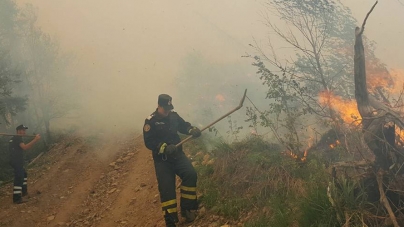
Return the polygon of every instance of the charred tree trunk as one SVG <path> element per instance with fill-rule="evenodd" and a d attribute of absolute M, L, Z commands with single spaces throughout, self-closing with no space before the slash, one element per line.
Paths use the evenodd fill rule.
<path fill-rule="evenodd" d="M 388 171 L 396 161 L 395 154 L 396 151 L 395 146 L 395 131 L 396 123 L 398 126 L 402 125 L 402 121 L 400 115 L 385 105 L 369 95 L 367 88 L 365 62 L 365 57 L 362 36 L 367 18 L 377 3 L 372 8 L 372 9 L 368 14 L 361 28 L 357 27 L 355 33 L 355 46 L 354 69 L 355 91 L 355 96 L 359 112 L 362 118 L 362 127 L 364 134 L 364 139 L 371 151 L 375 154 L 376 160 L 376 165 L 386 171 Z"/>
<path fill-rule="evenodd" d="M 359 112 L 362 118 L 363 137 L 366 144 L 375 156 L 374 166 L 377 173 L 376 179 L 378 183 L 378 188 L 373 189 L 379 191 L 380 195 L 380 201 L 386 209 L 394 226 L 399 226 L 388 199 L 386 197 L 385 188 L 389 189 L 389 177 L 383 177 L 388 173 L 392 171 L 398 162 L 397 158 L 398 152 L 395 148 L 395 127 L 403 127 L 402 117 L 387 106 L 368 94 L 366 79 L 365 56 L 362 37 L 367 18 L 373 10 L 377 3 L 377 0 L 367 15 L 363 23 L 361 28 L 357 27 L 355 31 L 355 45 L 354 68 L 355 96 Z M 391 201 L 394 203 L 398 201 Z"/>

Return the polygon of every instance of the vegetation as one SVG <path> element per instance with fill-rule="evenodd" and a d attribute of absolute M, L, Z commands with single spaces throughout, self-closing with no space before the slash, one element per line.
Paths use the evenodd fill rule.
<path fill-rule="evenodd" d="M 332 166 L 327 165 L 328 161 L 315 155 L 309 156 L 307 160 L 303 162 L 296 159 L 285 152 L 280 145 L 270 143 L 257 136 L 251 136 L 237 142 L 229 143 L 216 139 L 209 142 L 215 144 L 214 149 L 208 150 L 203 144 L 207 142 L 195 140 L 185 146 L 193 147 L 191 156 L 199 174 L 198 187 L 201 194 L 200 199 L 211 214 L 220 215 L 236 223 L 241 222 L 248 226 L 314 226 L 344 226 L 348 224 L 352 226 L 380 226 L 389 221 L 384 217 L 388 214 L 378 202 L 377 183 L 361 180 L 348 172 L 344 175 L 334 175 Z"/>
<path fill-rule="evenodd" d="M 230 144 L 219 141 L 216 146 L 209 154 L 209 160 L 214 160 L 213 164 L 199 159 L 196 167 L 199 173 L 199 187 L 203 194 L 201 198 L 204 205 L 213 212 L 231 219 L 245 222 L 247 226 L 290 226 L 297 223 L 301 226 L 333 226 L 328 223 L 338 223 L 328 198 L 326 189 L 330 178 L 324 165 L 318 159 L 311 159 L 304 163 L 296 161 L 285 154 L 279 145 L 269 143 L 258 137 L 249 137 L 241 141 Z"/>

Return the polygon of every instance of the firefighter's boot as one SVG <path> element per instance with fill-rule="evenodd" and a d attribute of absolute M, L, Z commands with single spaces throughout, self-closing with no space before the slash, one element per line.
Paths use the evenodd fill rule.
<path fill-rule="evenodd" d="M 166 225 L 166 227 L 176 227 L 175 221 L 172 216 L 168 215 L 165 215 L 164 217 Z"/>
<path fill-rule="evenodd" d="M 187 222 L 193 222 L 196 218 L 196 211 L 186 210 L 181 210 L 181 216 L 185 218 Z"/>

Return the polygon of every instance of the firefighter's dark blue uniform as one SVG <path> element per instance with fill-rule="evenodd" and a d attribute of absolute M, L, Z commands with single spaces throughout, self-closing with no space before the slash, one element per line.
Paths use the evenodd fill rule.
<path fill-rule="evenodd" d="M 197 210 L 198 206 L 196 192 L 197 174 L 189 159 L 187 158 L 182 149 L 182 146 L 179 146 L 174 154 L 168 155 L 159 153 L 162 144 L 166 143 L 167 145 L 174 144 L 178 144 L 181 140 L 177 132 L 188 135 L 190 135 L 191 124 L 180 117 L 175 111 L 171 110 L 166 117 L 161 117 L 156 109 L 145 121 L 143 132 L 144 140 L 146 147 L 152 151 L 160 196 L 162 208 L 166 221 L 170 219 L 175 222 L 178 222 L 176 192 L 176 174 L 180 177 L 182 181 L 180 189 L 181 193 L 180 205 L 182 213 L 188 210 Z"/>
<path fill-rule="evenodd" d="M 24 168 L 23 151 L 23 150 L 20 145 L 23 141 L 21 136 L 13 136 L 9 141 L 10 163 L 10 164 L 14 170 L 14 176 L 13 199 L 13 203 L 17 203 L 21 201 L 22 194 L 23 195 L 27 194 L 27 174 Z"/>

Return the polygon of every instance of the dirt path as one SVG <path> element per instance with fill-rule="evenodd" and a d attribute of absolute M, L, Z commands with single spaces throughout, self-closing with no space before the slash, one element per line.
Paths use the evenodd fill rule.
<path fill-rule="evenodd" d="M 161 214 L 158 197 L 153 196 L 158 194 L 151 155 L 144 147 L 141 139 L 128 138 L 121 140 L 110 140 L 100 144 L 96 141 L 87 141 L 83 139 L 71 137 L 56 145 L 33 166 L 28 171 L 29 198 L 27 203 L 16 205 L 12 204 L 12 183 L 0 188 L 0 226 L 133 226 L 155 226 L 161 218 Z"/>
<path fill-rule="evenodd" d="M 12 183 L 0 188 L 0 226 L 14 227 L 27 226 L 95 226 L 108 227 L 112 226 L 155 227 L 164 227 L 152 157 L 150 151 L 144 147 L 142 136 L 134 138 L 106 139 L 99 138 L 98 140 L 73 137 L 66 138 L 60 143 L 56 145 L 48 152 L 32 167 L 28 171 L 29 198 L 27 203 L 16 205 L 12 204 Z M 210 226 L 200 220 L 192 226 Z M 191 226 L 181 222 L 178 226 Z"/>

